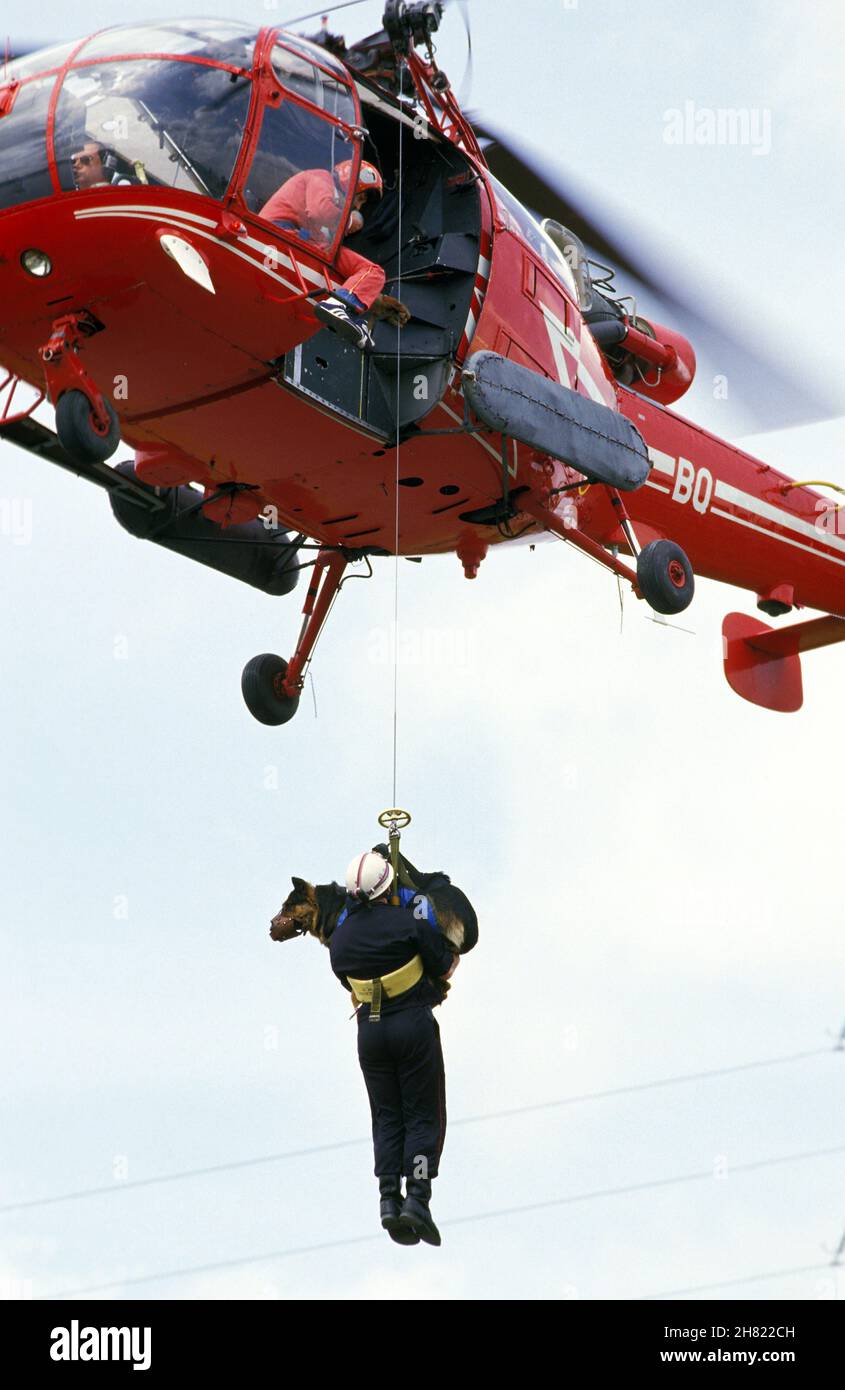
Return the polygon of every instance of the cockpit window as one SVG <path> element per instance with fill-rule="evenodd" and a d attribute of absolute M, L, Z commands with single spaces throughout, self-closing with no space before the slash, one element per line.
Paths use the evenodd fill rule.
<path fill-rule="evenodd" d="M 349 81 L 349 75 L 342 63 L 327 49 L 300 36 L 283 31 L 279 31 L 277 35 L 278 43 L 290 49 L 312 64 L 316 64 L 334 73 L 340 81 Z"/>
<path fill-rule="evenodd" d="M 244 132 L 252 81 L 223 69 L 187 62 L 139 60 L 70 69 L 64 80 L 56 111 L 55 154 L 62 188 L 83 190 L 111 184 L 136 184 L 176 188 L 220 198 L 225 194 Z"/>
<path fill-rule="evenodd" d="M 356 126 L 356 103 L 344 69 L 333 57 L 314 45 L 282 32 L 270 54 L 274 75 L 288 97 L 274 91 L 264 108 L 258 142 L 242 194 L 249 210 L 302 240 L 323 255 L 330 255 L 346 220 L 353 193 L 350 177 L 358 149 L 349 132 Z"/>
<path fill-rule="evenodd" d="M 0 85 L 52 70 L 64 66 L 74 50 L 78 45 L 78 41 L 73 43 L 60 45 L 40 50 L 12 61 L 6 66 L 0 67 Z"/>
<path fill-rule="evenodd" d="M 250 25 L 224 21 L 199 19 L 188 21 L 158 24 L 150 26 L 120 26 L 106 30 L 88 40 L 78 55 L 78 61 L 132 54 L 161 54 L 194 55 L 251 69 L 257 33 Z"/>
<path fill-rule="evenodd" d="M 219 200 L 226 198 L 245 135 L 254 86 L 252 76 L 258 35 L 252 25 L 200 19 L 109 28 L 80 45 L 65 45 L 26 56 L 8 67 L 8 81 L 0 84 L 0 206 L 16 205 L 51 195 L 57 184 L 67 193 L 118 185 L 179 189 Z M 312 184 L 326 184 L 319 214 L 284 196 L 282 223 L 292 220 L 291 207 L 297 209 L 293 231 L 324 251 L 337 243 L 352 197 L 348 177 L 358 151 L 352 135 L 358 120 L 358 102 L 347 71 L 327 50 L 282 31 L 270 32 L 271 62 L 277 83 L 260 89 L 265 99 L 257 145 L 241 194 L 247 207 L 258 215 L 288 181 L 299 174 L 320 174 Z M 50 95 L 57 95 L 55 119 L 50 119 Z M 62 79 L 37 75 L 64 68 Z"/>
<path fill-rule="evenodd" d="M 497 198 L 511 217 L 529 245 L 546 263 L 555 275 L 563 284 L 572 299 L 577 302 L 578 294 L 572 269 L 563 253 L 554 243 L 528 210 L 496 179 L 490 179 L 495 187 Z"/>
<path fill-rule="evenodd" d="M 349 86 L 330 76 L 313 62 L 312 58 L 295 51 L 286 38 L 285 44 L 277 43 L 272 49 L 272 61 L 275 74 L 281 84 L 296 96 L 309 102 L 349 126 L 355 124 L 355 111 L 353 98 Z"/>
<path fill-rule="evenodd" d="M 555 220 L 547 218 L 541 224 L 542 230 L 560 251 L 572 273 L 577 290 L 579 306 L 583 312 L 588 312 L 592 304 L 592 290 L 589 263 L 584 246 L 580 239 L 567 228 Z"/>
<path fill-rule="evenodd" d="M 244 191 L 245 201 L 250 210 L 306 241 L 325 255 L 335 241 L 342 215 L 349 199 L 349 165 L 356 155 L 357 145 L 345 136 L 340 127 L 293 101 L 282 101 L 278 106 L 265 108 L 259 141 Z"/>
<path fill-rule="evenodd" d="M 50 196 L 53 189 L 48 167 L 45 135 L 50 97 L 57 78 L 52 76 L 27 82 L 18 92 L 12 111 L 0 120 L 0 209 Z"/>

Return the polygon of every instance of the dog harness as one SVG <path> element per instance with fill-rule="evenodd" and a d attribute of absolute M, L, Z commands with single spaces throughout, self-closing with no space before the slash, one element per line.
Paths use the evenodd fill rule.
<path fill-rule="evenodd" d="M 412 910 L 416 918 L 427 921 L 433 926 L 437 926 L 437 919 L 433 904 L 428 896 L 420 891 L 403 887 L 399 889 L 400 905 Z M 335 930 L 343 924 L 349 914 L 349 898 L 340 913 L 335 924 Z"/>
<path fill-rule="evenodd" d="M 424 972 L 422 958 L 416 954 L 408 963 L 384 976 L 368 980 L 359 980 L 346 976 L 350 987 L 359 1001 L 371 1005 L 369 1017 L 370 1022 L 380 1021 L 381 1015 L 382 993 L 386 994 L 388 998 L 394 998 L 408 991 L 422 978 Z"/>

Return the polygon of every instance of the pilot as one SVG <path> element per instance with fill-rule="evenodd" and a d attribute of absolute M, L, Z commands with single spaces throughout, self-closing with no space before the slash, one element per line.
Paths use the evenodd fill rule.
<path fill-rule="evenodd" d="M 445 997 L 444 982 L 452 975 L 461 957 L 434 924 L 406 906 L 391 907 L 389 895 L 395 871 L 380 853 L 369 851 L 354 857 L 347 870 L 346 885 L 350 900 L 348 910 L 341 915 L 329 941 L 332 968 L 357 1005 L 358 1055 L 370 1102 L 375 1165 L 381 1195 L 380 1222 L 396 1243 L 441 1245 L 441 1238 L 430 1212 L 431 1184 L 437 1175 L 446 1126 L 445 1079 L 438 1023 L 431 1012 Z M 402 1175 L 406 1180 L 406 1197 L 402 1193 Z"/>
<path fill-rule="evenodd" d="M 318 168 L 300 171 L 285 182 L 260 209 L 258 214 L 282 228 L 295 230 L 299 236 L 326 248 L 333 238 L 340 210 L 345 202 L 354 161 L 346 160 L 337 164 L 332 171 Z M 373 341 L 363 317 L 377 299 L 388 299 L 380 295 L 386 279 L 382 267 L 342 245 L 336 260 L 337 271 L 344 283 L 330 295 L 314 305 L 314 314 L 325 324 L 359 348 L 372 347 Z M 362 230 L 364 223 L 361 209 L 369 195 L 383 196 L 383 181 L 380 173 L 371 163 L 361 161 L 352 208 L 344 236 L 352 235 Z"/>
<path fill-rule="evenodd" d="M 80 191 L 105 186 L 131 184 L 132 180 L 118 173 L 119 163 L 118 157 L 110 150 L 94 142 L 85 142 L 82 150 L 71 155 L 71 165 L 75 188 Z"/>

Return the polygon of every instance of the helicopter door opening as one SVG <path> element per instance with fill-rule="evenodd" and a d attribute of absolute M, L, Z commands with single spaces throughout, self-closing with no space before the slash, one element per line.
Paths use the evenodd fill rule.
<path fill-rule="evenodd" d="M 286 355 L 282 376 L 284 383 L 320 401 L 384 439 L 393 438 L 397 426 L 407 433 L 445 394 L 450 367 L 468 319 L 480 251 L 481 215 L 478 187 L 466 158 L 455 146 L 437 136 L 416 140 L 410 119 L 402 132 L 401 220 L 399 198 L 399 120 L 381 93 L 377 98 L 361 83 L 358 88 L 367 131 L 361 155 L 379 168 L 385 181 L 382 200 L 369 200 L 363 211 L 365 227 L 344 244 L 386 269 L 384 293 L 401 299 L 411 312 L 411 320 L 402 330 L 381 321 L 374 324 L 375 351 L 364 355 L 326 329 Z"/>

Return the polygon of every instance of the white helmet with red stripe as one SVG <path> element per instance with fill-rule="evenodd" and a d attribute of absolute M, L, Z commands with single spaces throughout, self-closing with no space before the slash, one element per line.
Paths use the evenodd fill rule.
<path fill-rule="evenodd" d="M 377 898 L 387 891 L 394 877 L 392 865 L 379 854 L 371 850 L 356 856 L 350 863 L 346 872 L 346 891 L 353 896 L 361 895 L 370 900 Z"/>

